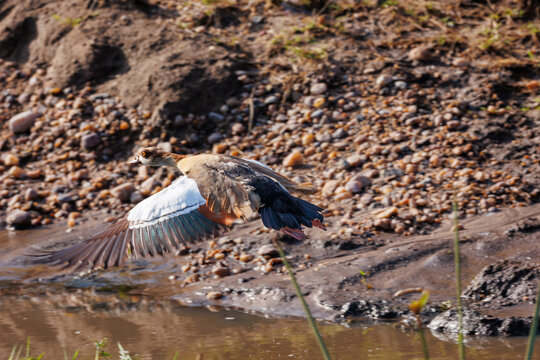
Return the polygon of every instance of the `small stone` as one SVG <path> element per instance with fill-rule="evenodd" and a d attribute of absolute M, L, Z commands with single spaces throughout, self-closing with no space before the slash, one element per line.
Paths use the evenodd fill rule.
<path fill-rule="evenodd" d="M 239 256 L 239 260 L 243 262 L 251 262 L 249 261 L 253 260 L 254 256 L 250 254 L 243 253 Z"/>
<path fill-rule="evenodd" d="M 336 130 L 332 133 L 332 138 L 336 139 L 340 139 L 346 137 L 348 135 L 347 131 L 342 128 L 340 128 Z"/>
<path fill-rule="evenodd" d="M 231 128 L 233 134 L 240 134 L 244 132 L 246 128 L 242 123 L 234 123 Z"/>
<path fill-rule="evenodd" d="M 8 154 L 5 155 L 3 159 L 5 165 L 7 166 L 11 166 L 18 165 L 19 163 L 19 159 L 17 156 L 8 153 Z"/>
<path fill-rule="evenodd" d="M 155 179 L 156 178 L 150 177 L 141 184 L 141 193 L 145 195 L 150 194 L 153 190 L 155 188 L 161 184 Z"/>
<path fill-rule="evenodd" d="M 389 84 L 393 81 L 393 78 L 391 76 L 382 74 L 384 75 L 380 75 L 376 80 L 376 86 L 380 88 L 385 86 Z"/>
<path fill-rule="evenodd" d="M 34 179 L 36 179 L 42 176 L 42 172 L 41 169 L 31 169 L 26 172 L 26 176 L 29 178 Z"/>
<path fill-rule="evenodd" d="M 398 213 L 397 207 L 393 206 L 391 207 L 390 207 L 375 215 L 379 219 L 386 219 Z"/>
<path fill-rule="evenodd" d="M 409 59 L 413 61 L 419 61 L 426 62 L 431 60 L 433 56 L 430 47 L 420 46 L 411 50 L 408 55 Z"/>
<path fill-rule="evenodd" d="M 131 183 L 126 183 L 119 185 L 111 189 L 111 194 L 115 197 L 124 202 L 130 201 L 130 197 L 132 192 L 136 189 L 134 187 Z"/>
<path fill-rule="evenodd" d="M 324 94 L 327 90 L 327 85 L 324 83 L 316 83 L 310 87 L 310 93 L 313 95 L 319 95 Z"/>
<path fill-rule="evenodd" d="M 269 96 L 264 100 L 264 104 L 267 105 L 273 104 L 278 102 L 279 100 L 280 99 L 276 96 L 273 95 Z"/>
<path fill-rule="evenodd" d="M 283 114 L 280 114 L 276 116 L 276 121 L 279 122 L 284 122 L 288 121 L 288 116 Z"/>
<path fill-rule="evenodd" d="M 268 244 L 261 246 L 258 250 L 257 254 L 266 258 L 273 258 L 279 256 L 279 253 L 277 249 L 276 250 L 274 246 Z"/>
<path fill-rule="evenodd" d="M 31 111 L 27 111 L 18 114 L 9 119 L 9 126 L 10 130 L 14 133 L 23 133 L 30 130 L 39 114 L 35 113 Z"/>
<path fill-rule="evenodd" d="M 295 167 L 300 165 L 303 164 L 303 156 L 301 152 L 299 151 L 294 151 L 286 157 L 283 161 L 283 165 L 289 167 Z"/>
<path fill-rule="evenodd" d="M 25 172 L 21 167 L 17 166 L 13 166 L 9 169 L 9 173 L 12 177 L 17 179 L 22 178 L 25 176 Z"/>
<path fill-rule="evenodd" d="M 230 275 L 230 273 L 231 273 L 229 268 L 225 266 L 217 265 L 212 270 L 213 273 L 219 277 L 225 277 Z"/>
<path fill-rule="evenodd" d="M 448 129 L 453 130 L 457 129 L 460 125 L 460 121 L 456 120 L 452 120 L 447 123 Z"/>
<path fill-rule="evenodd" d="M 95 133 L 92 133 L 82 136 L 81 141 L 81 146 L 85 149 L 90 149 L 96 147 L 101 141 L 99 134 Z"/>
<path fill-rule="evenodd" d="M 224 115 L 214 112 L 210 112 L 207 117 L 207 119 L 213 122 L 222 122 L 224 119 L 225 118 Z"/>
<path fill-rule="evenodd" d="M 221 141 L 223 138 L 222 134 L 217 132 L 215 132 L 208 136 L 207 141 L 211 144 L 217 143 Z"/>
<path fill-rule="evenodd" d="M 223 297 L 223 293 L 219 292 L 209 292 L 206 294 L 206 298 L 210 300 L 222 299 L 221 298 Z"/>
<path fill-rule="evenodd" d="M 312 119 L 316 119 L 321 118 L 324 114 L 324 110 L 320 109 L 316 110 L 311 113 L 311 117 Z"/>
<path fill-rule="evenodd" d="M 469 65 L 470 63 L 470 61 L 465 58 L 458 57 L 458 58 L 453 59 L 452 64 L 453 66 L 458 67 L 465 67 Z"/>
<path fill-rule="evenodd" d="M 19 226 L 29 225 L 31 220 L 31 218 L 30 214 L 26 211 L 17 209 L 8 214 L 6 218 L 6 222 L 10 225 Z"/>
<path fill-rule="evenodd" d="M 354 154 L 346 158 L 347 163 L 352 167 L 356 167 L 363 164 L 365 162 L 366 158 L 365 156 L 357 154 Z"/>
<path fill-rule="evenodd" d="M 264 21 L 264 17 L 262 16 L 256 15 L 251 18 L 251 22 L 255 24 L 259 24 L 263 22 Z"/>
<path fill-rule="evenodd" d="M 319 108 L 323 106 L 325 103 L 325 98 L 323 97 L 319 97 L 313 102 L 313 106 L 316 108 Z"/>
<path fill-rule="evenodd" d="M 346 183 L 345 188 L 348 192 L 350 192 L 354 194 L 362 192 L 364 188 L 370 185 L 372 180 L 365 176 L 361 175 L 357 175 L 350 180 Z"/>
<path fill-rule="evenodd" d="M 169 142 L 159 142 L 156 147 L 166 152 L 172 152 L 172 144 Z"/>
<path fill-rule="evenodd" d="M 407 89 L 407 83 L 404 81 L 397 81 L 394 83 L 394 87 L 398 88 L 396 89 L 400 89 L 402 90 Z"/>
<path fill-rule="evenodd" d="M 130 195 L 129 202 L 135 204 L 143 200 L 143 195 L 138 191 L 133 191 Z"/>
<path fill-rule="evenodd" d="M 26 201 L 34 201 L 38 198 L 38 194 L 34 189 L 30 188 L 25 191 L 25 195 L 24 196 Z"/>
<path fill-rule="evenodd" d="M 313 134 L 309 134 L 308 132 L 308 134 L 304 134 L 301 139 L 303 147 L 311 144 L 314 142 L 315 138 Z"/>

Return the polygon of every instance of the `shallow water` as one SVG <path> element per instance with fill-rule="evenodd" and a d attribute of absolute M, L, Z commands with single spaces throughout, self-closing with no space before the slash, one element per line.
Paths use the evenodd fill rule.
<path fill-rule="evenodd" d="M 176 289 L 167 278 L 174 269 L 173 260 L 156 260 L 149 269 L 137 269 L 136 263 L 129 272 L 113 271 L 98 278 L 39 281 L 35 279 L 52 275 L 47 268 L 27 266 L 20 262 L 20 254 L 28 252 L 29 246 L 41 243 L 49 238 L 64 238 L 77 236 L 65 233 L 64 228 L 50 228 L 45 230 L 22 232 L 0 232 L 0 358 L 7 358 L 14 345 L 24 344 L 29 337 L 33 354 L 45 353 L 44 359 L 64 359 L 63 347 L 70 358 L 77 348 L 80 352 L 79 359 L 88 359 L 95 353 L 94 342 L 108 338 L 107 352 L 117 356 L 117 341 L 132 354 L 139 354 L 140 359 L 172 359 L 177 352 L 180 359 L 319 359 L 320 353 L 305 319 L 291 318 L 267 318 L 263 316 L 247 314 L 232 310 L 184 307 L 162 294 L 165 287 L 168 294 Z M 321 323 L 322 333 L 334 359 L 423 359 L 419 339 L 414 331 L 398 328 L 393 324 L 358 323 L 347 326 Z M 527 338 L 476 338 L 469 341 L 466 359 L 523 359 Z M 450 341 L 442 341 L 426 331 L 431 359 L 457 359 L 457 346 Z M 536 348 L 535 357 L 540 359 L 540 343 Z M 125 294 L 126 286 L 137 289 Z"/>

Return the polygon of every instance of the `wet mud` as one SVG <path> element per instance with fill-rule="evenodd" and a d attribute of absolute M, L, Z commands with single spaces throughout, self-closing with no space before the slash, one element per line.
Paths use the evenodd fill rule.
<path fill-rule="evenodd" d="M 196 244 L 188 254 L 157 259 L 142 259 L 129 262 L 124 268 L 76 274 L 54 268 L 29 265 L 28 257 L 22 256 L 39 248 L 58 248 L 78 241 L 94 231 L 97 223 L 97 219 L 69 233 L 59 228 L 40 231 L 12 232 L 2 239 L 5 251 L 0 255 L 0 292 L 4 295 L 47 294 L 53 291 L 64 291 L 67 298 L 72 290 L 87 290 L 164 300 L 187 306 L 217 306 L 274 316 L 303 316 L 303 312 L 289 279 L 272 249 L 273 234 L 260 233 L 258 221 L 237 226 L 218 241 Z M 453 233 L 449 221 L 429 235 L 410 237 L 377 236 L 370 240 L 360 238 L 351 240 L 356 246 L 342 246 L 337 239 L 330 245 L 323 232 L 310 232 L 310 238 L 303 242 L 289 241 L 288 237 L 280 240 L 295 270 L 298 281 L 315 317 L 321 320 L 341 322 L 364 320 L 407 320 L 408 304 L 419 296 L 418 292 L 424 289 L 431 291 L 430 302 L 423 315 L 428 320 L 440 314 L 455 302 L 454 267 L 452 248 Z M 500 212 L 468 219 L 462 223 L 464 229 L 460 231 L 464 291 L 462 295 L 468 310 L 466 329 L 469 334 L 488 335 L 523 335 L 528 332 L 538 277 L 538 266 L 534 261 L 540 256 L 540 233 L 534 225 L 540 214 L 540 204 L 528 207 L 508 209 Z M 221 249 L 259 254 L 261 260 L 243 263 L 231 257 L 219 260 L 210 258 L 193 273 L 185 268 L 198 256 L 205 253 L 206 246 L 213 251 Z M 436 317 L 431 329 L 451 335 L 455 317 L 452 310 Z M 215 270 L 223 266 L 230 270 L 225 276 Z M 400 291 L 406 295 L 394 297 Z M 267 263 L 274 263 L 270 270 Z M 83 306 L 98 306 L 90 303 Z"/>

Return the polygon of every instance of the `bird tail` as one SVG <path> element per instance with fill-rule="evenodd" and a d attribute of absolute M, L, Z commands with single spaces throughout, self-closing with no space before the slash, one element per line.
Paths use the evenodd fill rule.
<path fill-rule="evenodd" d="M 298 240 L 302 240 L 307 237 L 302 230 L 302 226 L 310 228 L 315 226 L 325 231 L 324 220 L 322 213 L 323 209 L 309 202 L 290 195 L 287 199 L 279 198 L 275 199 L 269 206 L 264 206 L 259 209 L 263 223 L 267 228 L 271 228 L 282 232 L 293 237 Z"/>

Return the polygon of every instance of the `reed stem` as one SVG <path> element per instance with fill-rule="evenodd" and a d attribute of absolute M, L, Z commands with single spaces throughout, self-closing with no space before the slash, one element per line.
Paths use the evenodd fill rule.
<path fill-rule="evenodd" d="M 315 321 L 308 306 L 297 282 L 295 276 L 282 248 L 278 242 L 274 239 L 274 243 L 283 261 L 284 265 L 287 270 L 297 294 L 301 302 L 304 311 L 306 315 L 311 328 L 312 328 L 324 359 L 327 360 L 331 360 L 331 357 L 319 331 Z"/>
<path fill-rule="evenodd" d="M 540 284 L 538 284 L 538 288 L 537 292 L 536 301 L 533 319 L 531 326 L 528 343 L 527 350 L 525 357 L 525 360 L 531 360 L 533 353 L 534 345 L 536 338 L 538 326 L 538 322 L 540 306 Z"/>
<path fill-rule="evenodd" d="M 461 360 L 465 360 L 465 349 L 463 339 L 463 310 L 461 296 L 462 289 L 461 278 L 461 266 L 460 262 L 459 239 L 458 203 L 456 199 L 454 199 L 453 204 L 454 230 L 454 256 L 455 266 L 456 288 L 457 305 L 458 323 L 458 334 L 459 358 Z"/>

